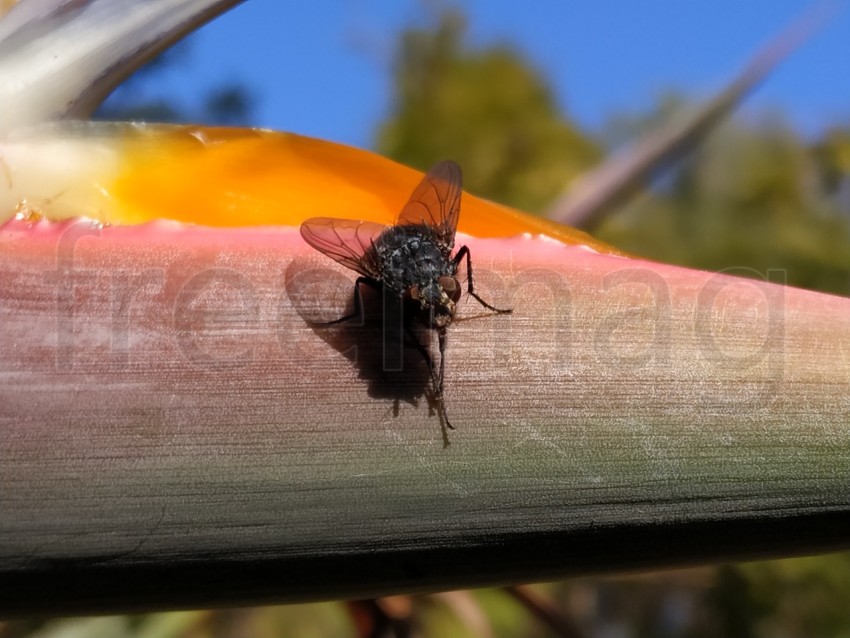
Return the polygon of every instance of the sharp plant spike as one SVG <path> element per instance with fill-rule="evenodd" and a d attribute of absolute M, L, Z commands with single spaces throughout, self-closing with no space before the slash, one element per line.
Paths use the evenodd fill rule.
<path fill-rule="evenodd" d="M 834 14 L 833 4 L 826 4 L 798 21 L 759 52 L 730 83 L 713 98 L 694 111 L 672 121 L 641 139 L 625 150 L 612 156 L 601 165 L 580 177 L 570 189 L 555 202 L 546 214 L 549 219 L 578 228 L 588 230 L 596 227 L 611 207 L 622 200 L 642 185 L 654 174 L 682 156 L 712 130 L 740 104 L 746 95 L 767 77 L 785 57 L 794 50 Z"/>
<path fill-rule="evenodd" d="M 140 66 L 184 36 L 242 0 L 149 0 L 143 3 L 132 0 L 30 0 L 13 5 L 0 20 L 0 130 L 0 137 L 13 129 L 55 119 L 88 117 L 119 84 Z"/>

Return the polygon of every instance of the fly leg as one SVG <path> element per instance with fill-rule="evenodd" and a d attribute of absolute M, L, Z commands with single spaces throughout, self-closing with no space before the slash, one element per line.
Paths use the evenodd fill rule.
<path fill-rule="evenodd" d="M 444 392 L 445 362 L 445 353 L 447 337 L 447 332 L 445 328 L 441 328 L 438 332 L 438 337 L 440 357 L 440 364 L 439 381 L 437 385 L 437 400 L 441 408 L 443 419 L 448 429 L 454 429 L 448 419 L 447 413 L 445 405 Z"/>
<path fill-rule="evenodd" d="M 435 394 L 435 399 L 438 405 L 442 421 L 448 429 L 455 429 L 451 424 L 448 418 L 444 400 L 443 389 L 444 370 L 445 366 L 444 354 L 446 342 L 446 332 L 444 328 L 439 330 L 440 371 L 439 378 L 436 374 L 432 358 L 427 349 L 422 345 L 408 325 L 407 332 L 413 345 L 421 355 L 425 361 L 428 368 Z"/>
<path fill-rule="evenodd" d="M 381 286 L 380 282 L 369 277 L 361 276 L 355 281 L 354 292 L 354 311 L 351 313 L 335 320 L 327 322 L 312 322 L 312 325 L 328 326 L 343 323 L 356 317 L 360 317 L 360 324 L 364 322 L 362 294 L 359 287 L 363 284 L 370 286 L 376 290 L 380 290 Z"/>
<path fill-rule="evenodd" d="M 499 309 L 484 301 L 478 294 L 474 292 L 474 288 L 473 273 L 471 261 L 471 255 L 467 246 L 462 246 L 453 259 L 453 264 L 456 268 L 465 256 L 468 276 L 467 280 L 468 284 L 468 293 L 484 307 L 498 314 L 507 314 L 512 312 L 512 309 Z"/>

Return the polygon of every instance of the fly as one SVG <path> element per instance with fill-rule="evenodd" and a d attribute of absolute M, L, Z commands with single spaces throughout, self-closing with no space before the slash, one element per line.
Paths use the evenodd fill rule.
<path fill-rule="evenodd" d="M 428 352 L 411 334 L 415 344 L 427 363 L 443 423 L 450 429 L 454 429 L 448 418 L 444 399 L 445 353 L 448 327 L 454 318 L 462 288 L 457 276 L 459 266 L 465 259 L 467 272 L 467 293 L 493 313 L 510 313 L 513 309 L 499 309 L 484 301 L 474 290 L 471 256 L 468 247 L 463 246 L 452 256 L 460 208 L 462 189 L 461 169 L 454 161 L 444 161 L 433 166 L 413 192 L 394 225 L 388 226 L 372 222 L 332 218 L 312 218 L 301 224 L 301 234 L 307 243 L 329 257 L 358 273 L 354 293 L 354 312 L 328 324 L 340 323 L 361 315 L 363 306 L 359 287 L 364 284 L 377 290 L 394 294 L 400 302 L 409 302 L 416 311 L 415 317 L 427 327 L 437 331 L 440 359 L 438 375 Z"/>

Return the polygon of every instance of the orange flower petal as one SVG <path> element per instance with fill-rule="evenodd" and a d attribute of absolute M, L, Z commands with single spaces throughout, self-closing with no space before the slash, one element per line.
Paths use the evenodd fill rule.
<path fill-rule="evenodd" d="M 391 224 L 423 174 L 368 151 L 292 134 L 250 129 L 96 123 L 73 123 L 46 127 L 0 143 L 0 166 L 8 176 L 6 193 L 0 183 L 0 205 L 8 215 L 24 209 L 53 219 L 85 215 L 108 224 L 134 224 L 163 219 L 216 227 L 300 225 L 307 217 L 320 216 L 362 219 Z M 579 231 L 469 195 L 464 196 L 458 231 L 480 237 L 508 237 L 524 233 L 544 234 L 568 244 L 584 245 L 598 252 L 621 254 L 615 249 Z"/>

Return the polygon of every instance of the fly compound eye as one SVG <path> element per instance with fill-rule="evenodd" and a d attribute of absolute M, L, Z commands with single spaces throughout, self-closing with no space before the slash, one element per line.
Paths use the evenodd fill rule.
<path fill-rule="evenodd" d="M 448 276 L 443 276 L 438 279 L 440 285 L 446 294 L 453 303 L 457 303 L 461 295 L 461 286 L 456 278 Z"/>

